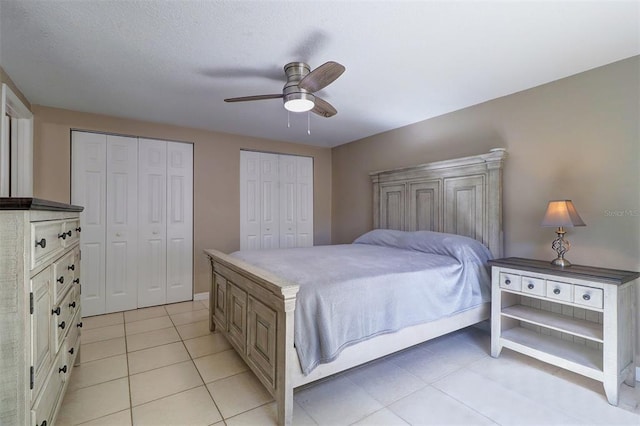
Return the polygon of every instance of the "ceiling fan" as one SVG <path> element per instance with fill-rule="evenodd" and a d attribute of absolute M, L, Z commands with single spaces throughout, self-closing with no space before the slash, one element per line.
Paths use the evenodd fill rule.
<path fill-rule="evenodd" d="M 313 94 L 324 88 L 333 82 L 345 71 L 345 67 L 337 62 L 329 61 L 311 71 L 309 66 L 305 63 L 301 62 L 292 62 L 285 65 L 284 70 L 287 80 L 284 86 L 281 94 L 270 94 L 240 97 L 224 99 L 225 102 L 239 102 L 282 98 L 284 102 L 284 106 L 288 111 L 297 112 L 301 112 L 310 111 L 323 117 L 331 117 L 337 113 L 336 109 L 326 101 Z"/>

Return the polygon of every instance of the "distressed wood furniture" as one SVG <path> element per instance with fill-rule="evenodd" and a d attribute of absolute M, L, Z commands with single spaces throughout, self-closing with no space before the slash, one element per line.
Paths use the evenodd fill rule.
<path fill-rule="evenodd" d="M 79 241 L 80 228 L 79 215 L 82 208 L 33 198 L 0 198 L 0 365 L 0 425 L 52 425 L 62 400 L 74 362 L 79 362 L 80 334 L 80 264 Z"/>
<path fill-rule="evenodd" d="M 635 294 L 639 273 L 633 272 L 576 265 L 565 268 L 552 265 L 548 262 L 517 258 L 491 260 L 492 271 L 492 357 L 498 357 L 503 347 L 511 349 L 602 382 L 609 404 L 618 405 L 619 385 L 624 381 L 631 386 L 635 386 L 635 366 L 634 359 L 635 337 Z"/>
<path fill-rule="evenodd" d="M 205 250 L 212 263 L 212 286 L 210 294 L 210 327 L 221 331 L 278 403 L 278 424 L 291 424 L 292 418 L 294 388 L 489 318 L 490 314 L 489 303 L 450 317 L 379 336 L 346 348 L 334 362 L 319 365 L 308 375 L 303 375 L 294 345 L 294 315 L 298 285 L 281 279 L 272 274 L 216 250 Z M 374 208 L 374 222 L 376 227 L 404 230 L 428 230 L 453 233 L 472 237 L 486 244 L 496 257 L 502 254 L 501 188 L 503 162 L 506 157 L 505 150 L 497 149 L 487 154 L 427 164 L 414 167 L 372 173 Z"/>

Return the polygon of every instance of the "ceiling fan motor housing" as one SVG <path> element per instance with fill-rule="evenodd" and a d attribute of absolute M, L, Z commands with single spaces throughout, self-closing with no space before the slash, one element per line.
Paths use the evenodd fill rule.
<path fill-rule="evenodd" d="M 298 86 L 299 82 L 307 75 L 310 73 L 310 68 L 306 63 L 298 62 L 292 62 L 285 65 L 284 70 L 287 77 L 287 81 L 283 89 L 283 100 L 285 104 L 291 101 L 295 100 L 299 101 L 304 100 L 315 103 L 315 96 L 309 91 Z"/>

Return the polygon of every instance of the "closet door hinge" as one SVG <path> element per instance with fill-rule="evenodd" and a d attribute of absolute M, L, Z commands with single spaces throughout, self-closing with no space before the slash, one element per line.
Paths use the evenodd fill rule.
<path fill-rule="evenodd" d="M 32 365 L 30 368 L 30 389 L 32 390 L 34 387 L 34 368 Z"/>
<path fill-rule="evenodd" d="M 30 292 L 30 314 L 33 314 L 34 312 L 34 305 L 33 292 Z"/>

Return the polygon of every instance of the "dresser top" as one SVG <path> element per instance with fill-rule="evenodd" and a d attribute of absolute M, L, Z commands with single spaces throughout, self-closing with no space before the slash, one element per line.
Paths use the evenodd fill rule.
<path fill-rule="evenodd" d="M 76 212 L 81 212 L 84 208 L 80 206 L 72 205 L 58 202 L 35 198 L 19 197 L 0 197 L 0 210 L 42 210 L 53 211 Z"/>
<path fill-rule="evenodd" d="M 563 267 L 552 265 L 549 261 L 545 261 L 513 257 L 508 258 L 496 259 L 488 261 L 490 265 L 510 268 L 534 272 L 550 274 L 563 277 L 569 277 L 606 283 L 621 284 L 628 282 L 640 277 L 639 272 L 612 269 L 578 265 L 573 265 L 569 267 Z"/>

